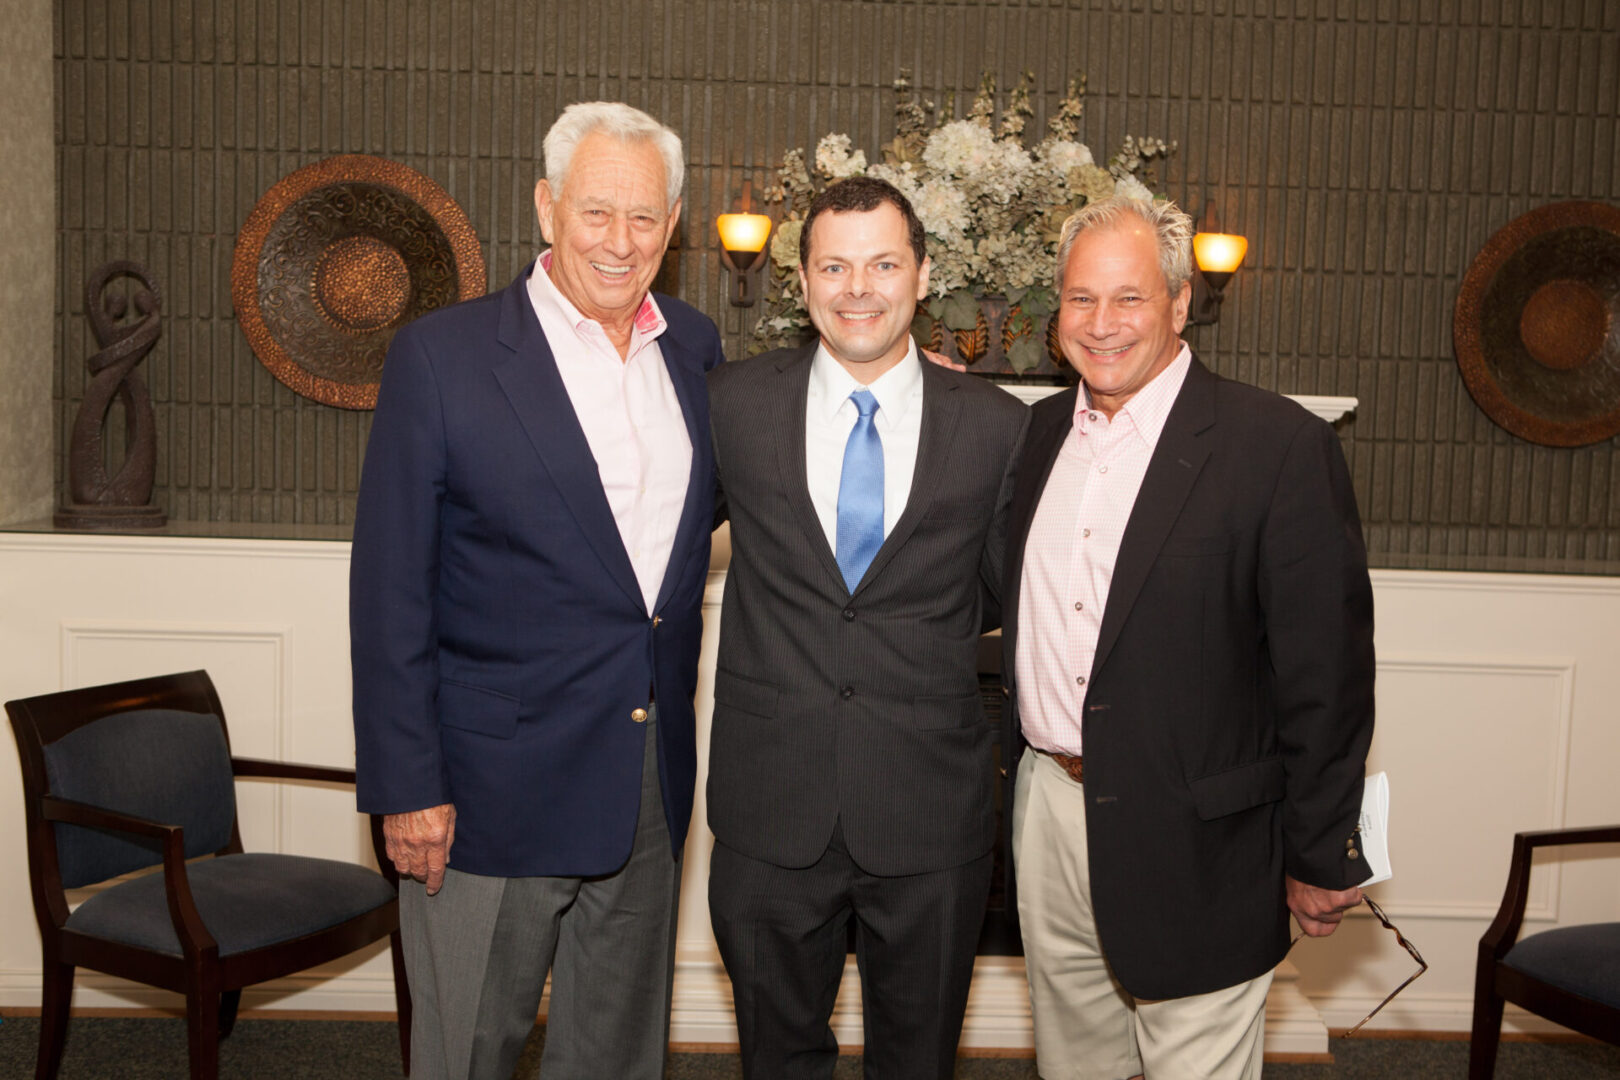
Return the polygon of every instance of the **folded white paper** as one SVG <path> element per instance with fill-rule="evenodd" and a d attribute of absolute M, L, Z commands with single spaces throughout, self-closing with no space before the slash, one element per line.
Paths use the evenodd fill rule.
<path fill-rule="evenodd" d="M 1360 886 L 1364 887 L 1388 880 L 1392 875 L 1388 844 L 1389 804 L 1389 787 L 1387 773 L 1382 772 L 1366 777 L 1359 821 L 1359 834 L 1357 841 L 1361 855 L 1372 873 Z"/>

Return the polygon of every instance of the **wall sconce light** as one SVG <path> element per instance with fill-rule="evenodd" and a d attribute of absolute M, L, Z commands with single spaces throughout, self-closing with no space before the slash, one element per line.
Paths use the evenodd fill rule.
<path fill-rule="evenodd" d="M 1188 325 L 1210 325 L 1218 322 L 1225 287 L 1245 256 L 1248 242 L 1244 236 L 1211 232 L 1198 232 L 1193 239 L 1194 256 L 1199 270 L 1195 277 Z"/>
<path fill-rule="evenodd" d="M 772 228 L 770 216 L 751 212 L 751 180 L 744 179 L 739 203 L 739 211 L 719 215 L 716 222 L 722 245 L 722 262 L 731 272 L 732 286 L 729 299 L 733 305 L 742 307 L 753 306 L 758 298 L 750 286 L 760 253 L 764 250 Z"/>

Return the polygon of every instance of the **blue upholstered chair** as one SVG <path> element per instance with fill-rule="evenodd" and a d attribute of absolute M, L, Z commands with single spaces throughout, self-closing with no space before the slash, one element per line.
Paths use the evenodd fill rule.
<path fill-rule="evenodd" d="M 1612 1043 L 1620 1043 L 1620 921 L 1560 927 L 1518 939 L 1526 904 L 1533 851 L 1538 847 L 1620 842 L 1620 825 L 1517 833 L 1515 837 L 1508 880 L 1497 916 L 1480 941 L 1476 975 L 1469 1080 L 1488 1080 L 1493 1076 L 1505 1002 L 1509 1001 L 1573 1030 Z"/>
<path fill-rule="evenodd" d="M 37 1080 L 54 1080 L 62 1058 L 75 968 L 81 966 L 181 993 L 186 997 L 191 1077 L 212 1080 L 218 1075 L 218 1041 L 231 1031 L 242 987 L 284 976 L 343 956 L 385 936 L 391 937 L 402 1054 L 408 1074 L 410 1006 L 398 930 L 398 909 L 392 866 L 382 854 L 380 823 L 372 821 L 373 842 L 388 876 L 352 863 L 290 855 L 243 853 L 236 817 L 235 777 L 354 783 L 354 771 L 231 757 L 221 703 L 206 672 L 198 671 L 37 696 L 6 703 L 22 761 L 31 889 L 43 946 L 43 996 Z M 156 865 L 161 871 L 110 884 L 70 911 L 65 890 L 99 883 Z"/>

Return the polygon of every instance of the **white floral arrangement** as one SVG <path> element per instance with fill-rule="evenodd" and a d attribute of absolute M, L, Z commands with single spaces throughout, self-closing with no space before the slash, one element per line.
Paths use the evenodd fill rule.
<path fill-rule="evenodd" d="M 926 231 L 931 262 L 930 295 L 912 329 L 921 342 L 938 341 L 940 329 L 970 333 L 982 323 L 980 299 L 999 296 L 1011 306 L 1003 336 L 1007 362 L 1016 373 L 1039 367 L 1046 350 L 1044 336 L 1030 331 L 1045 326 L 1058 304 L 1051 277 L 1061 222 L 1088 202 L 1118 193 L 1154 199 L 1155 164 L 1177 148 L 1159 138 L 1126 136 L 1118 153 L 1101 166 L 1077 136 L 1084 113 L 1084 76 L 1071 81 L 1045 136 L 1032 149 L 1023 145 L 1034 75 L 1027 71 L 1010 93 L 1005 110 L 995 117 L 995 76 L 986 73 L 967 117 L 955 120 L 947 109 L 931 129 L 927 125 L 935 107 L 913 96 L 908 72 L 897 77 L 896 137 L 881 148 L 881 161 L 873 165 L 846 133 L 828 134 L 817 143 L 812 167 L 802 149 L 788 150 L 765 199 L 785 205 L 770 247 L 771 265 L 765 310 L 753 333 L 761 349 L 800 343 L 812 334 L 797 275 L 801 221 L 816 194 L 831 182 L 862 174 L 890 181 L 910 200 Z"/>

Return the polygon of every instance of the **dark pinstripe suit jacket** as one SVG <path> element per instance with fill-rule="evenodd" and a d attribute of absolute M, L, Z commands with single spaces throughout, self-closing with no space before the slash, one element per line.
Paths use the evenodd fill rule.
<path fill-rule="evenodd" d="M 870 874 L 903 875 L 956 866 L 985 854 L 993 842 L 991 730 L 980 704 L 975 660 L 988 589 L 998 585 L 1013 467 L 1029 411 L 1012 396 L 974 377 L 923 363 L 923 420 L 914 477 L 906 508 L 852 596 L 845 585 L 815 512 L 806 483 L 805 412 L 813 345 L 722 365 L 709 375 L 711 419 L 720 489 L 717 516 L 732 521 L 732 559 L 725 589 L 707 792 L 710 825 L 720 841 L 745 855 L 790 868 L 809 866 L 821 856 L 839 819 L 852 857 Z"/>

